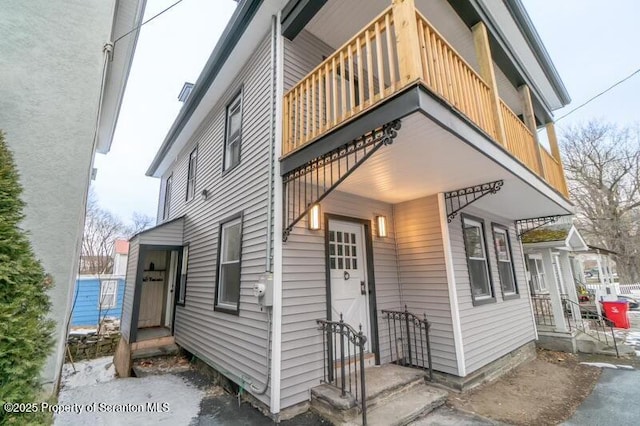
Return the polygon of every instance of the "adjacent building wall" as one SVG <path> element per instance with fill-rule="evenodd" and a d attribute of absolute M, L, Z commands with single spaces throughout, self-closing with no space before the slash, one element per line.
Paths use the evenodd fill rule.
<path fill-rule="evenodd" d="M 123 277 L 104 276 L 100 278 L 93 276 L 88 277 L 78 277 L 75 289 L 73 308 L 73 313 L 71 323 L 72 326 L 98 326 L 98 317 L 103 318 L 108 317 L 120 319 L 122 310 L 125 283 Z M 101 281 L 108 281 L 112 280 L 117 281 L 116 299 L 116 303 L 115 307 L 109 308 L 103 307 L 100 311 L 100 295 Z"/>
<path fill-rule="evenodd" d="M 56 323 L 54 349 L 45 366 L 42 377 L 46 390 L 51 391 L 56 387 L 63 358 L 78 263 L 89 181 L 94 151 L 93 143 L 103 66 L 103 46 L 110 38 L 115 0 L 78 0 L 67 2 L 7 0 L 0 3 L 0 129 L 5 132 L 8 145 L 14 153 L 24 191 L 22 197 L 26 204 L 22 226 L 27 230 L 36 255 L 41 260 L 46 271 L 53 276 L 55 286 L 50 292 L 52 306 L 50 316 Z"/>
<path fill-rule="evenodd" d="M 173 184 L 170 203 L 171 218 L 184 215 L 184 243 L 189 245 L 189 253 L 185 305 L 176 307 L 174 335 L 177 343 L 248 390 L 251 383 L 260 388 L 266 381 L 268 344 L 267 339 L 268 317 L 266 312 L 260 310 L 252 290 L 253 285 L 267 269 L 266 258 L 269 170 L 270 86 L 270 38 L 265 38 L 220 101 L 213 109 L 172 167 L 164 174 L 163 181 L 173 173 Z M 238 213 L 243 213 L 242 237 L 240 310 L 238 315 L 214 311 L 214 300 L 216 289 L 219 227 L 227 218 Z M 226 106 L 241 89 L 243 93 L 241 158 L 239 166 L 223 173 L 223 150 L 226 114 Z M 195 197 L 186 202 L 186 186 L 189 154 L 197 145 L 198 151 Z M 269 391 L 257 398 L 269 405 Z"/>
<path fill-rule="evenodd" d="M 461 216 L 459 214 L 449 225 L 450 237 L 464 349 L 466 372 L 468 374 L 531 341 L 536 339 L 533 316 L 531 310 L 521 246 L 516 234 L 514 221 L 470 206 L 462 211 L 484 220 L 486 243 L 496 302 L 477 306 L 473 306 L 462 228 Z M 519 290 L 520 298 L 504 301 L 500 283 L 492 232 L 492 222 L 509 227 L 516 281 Z"/>

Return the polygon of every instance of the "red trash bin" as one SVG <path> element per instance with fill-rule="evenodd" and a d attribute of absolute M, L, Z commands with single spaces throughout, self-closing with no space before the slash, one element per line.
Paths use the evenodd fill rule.
<path fill-rule="evenodd" d="M 602 304 L 605 311 L 605 316 L 614 323 L 615 328 L 623 328 L 627 329 L 630 328 L 630 324 L 628 316 L 628 302 L 624 301 L 601 301 Z"/>

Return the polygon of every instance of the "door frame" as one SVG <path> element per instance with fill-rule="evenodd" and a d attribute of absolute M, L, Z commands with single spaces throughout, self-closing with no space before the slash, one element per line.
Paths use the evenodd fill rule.
<path fill-rule="evenodd" d="M 374 268 L 372 231 L 371 220 L 352 217 L 328 213 L 324 213 L 325 260 L 326 296 L 326 311 L 327 319 L 331 319 L 331 274 L 329 258 L 329 224 L 331 220 L 346 222 L 362 225 L 364 232 L 364 244 L 367 284 L 369 291 L 368 297 L 369 313 L 370 322 L 369 327 L 371 336 L 366 336 L 371 342 L 371 350 L 375 357 L 375 361 L 376 365 L 380 365 L 380 359 L 376 294 L 376 290 Z"/>
<path fill-rule="evenodd" d="M 129 338 L 129 343 L 133 343 L 137 341 L 137 335 L 141 296 L 143 282 L 144 266 L 144 261 L 147 254 L 151 251 L 165 251 L 178 250 L 178 268 L 182 262 L 182 254 L 181 250 L 182 246 L 166 245 L 139 244 L 138 259 L 137 259 L 135 283 Z M 175 296 L 174 298 L 174 312 L 171 327 L 171 334 L 173 335 L 174 331 L 175 317 Z M 165 280 L 165 291 L 168 291 L 168 280 Z"/>

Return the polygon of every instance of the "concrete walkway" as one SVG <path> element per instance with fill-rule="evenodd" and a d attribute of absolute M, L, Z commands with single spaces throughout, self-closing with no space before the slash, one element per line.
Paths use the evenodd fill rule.
<path fill-rule="evenodd" d="M 633 370 L 604 368 L 602 374 L 591 395 L 585 399 L 578 409 L 564 425 L 589 426 L 614 425 L 618 426 L 635 425 L 640 424 L 640 406 L 638 396 L 640 392 L 640 370 Z"/>

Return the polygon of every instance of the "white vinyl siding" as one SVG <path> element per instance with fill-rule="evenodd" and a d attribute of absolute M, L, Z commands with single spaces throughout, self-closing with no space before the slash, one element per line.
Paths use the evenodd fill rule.
<path fill-rule="evenodd" d="M 271 122 L 270 107 L 270 39 L 265 37 L 220 100 L 202 122 L 168 174 L 173 173 L 173 192 L 182 194 L 186 192 L 188 163 L 190 147 L 198 146 L 197 188 L 209 192 L 207 197 L 196 197 L 188 203 L 183 197 L 173 197 L 171 212 L 172 217 L 184 216 L 184 243 L 189 245 L 188 271 L 184 306 L 178 305 L 175 312 L 174 333 L 177 344 L 224 374 L 239 385 L 243 385 L 241 377 L 250 377 L 256 386 L 261 386 L 266 382 L 267 362 L 267 313 L 261 311 L 251 287 L 266 270 L 266 258 L 269 173 L 269 131 Z M 240 211 L 243 212 L 240 283 L 240 309 L 236 316 L 214 310 L 218 275 L 217 264 L 220 224 Z M 242 107 L 245 118 L 242 133 L 242 161 L 231 172 L 223 175 L 226 108 L 242 89 L 243 96 Z M 269 405 L 270 390 L 255 397 Z"/>
<path fill-rule="evenodd" d="M 457 294 L 465 360 L 466 373 L 469 374 L 487 364 L 536 339 L 535 328 L 529 298 L 524 296 L 513 300 L 505 300 L 501 297 L 496 298 L 496 303 L 474 306 L 471 291 L 463 234 L 462 219 L 458 217 L 449 224 L 449 230 Z M 511 241 L 518 241 L 513 221 L 471 206 L 465 208 L 464 212 L 481 219 L 487 223 L 495 223 L 507 227 Z M 521 243 L 513 245 L 512 257 L 514 264 L 516 284 L 526 282 Z M 497 280 L 498 275 L 495 250 L 488 250 L 487 255 L 492 276 Z M 501 287 L 496 285 L 496 291 Z"/>

